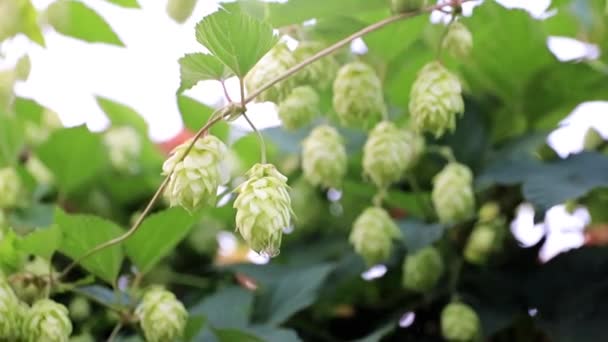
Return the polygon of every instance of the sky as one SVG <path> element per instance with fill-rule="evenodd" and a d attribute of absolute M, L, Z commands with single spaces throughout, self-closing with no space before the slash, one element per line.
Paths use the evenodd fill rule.
<path fill-rule="evenodd" d="M 131 106 L 149 122 L 151 139 L 158 141 L 170 139 L 182 129 L 175 93 L 179 85 L 179 68 L 177 60 L 186 53 L 205 51 L 195 40 L 194 27 L 197 21 L 217 8 L 217 0 L 199 0 L 193 16 L 183 24 L 177 24 L 168 17 L 165 11 L 166 2 L 157 0 L 139 0 L 142 9 L 127 9 L 100 0 L 82 0 L 106 19 L 128 48 L 124 48 L 101 44 L 90 44 L 55 33 L 51 28 L 44 32 L 47 48 L 40 48 L 21 35 L 2 44 L 1 50 L 6 52 L 6 58 L 0 60 L 0 69 L 10 67 L 25 53 L 29 53 L 32 63 L 32 71 L 28 80 L 17 84 L 15 91 L 20 96 L 33 99 L 58 113 L 65 125 L 72 126 L 85 123 L 93 130 L 103 130 L 109 123 L 95 101 L 96 94 Z M 608 138 L 608 103 L 604 102 L 582 103 L 549 137 L 549 141 L 562 157 L 582 149 L 582 136 L 591 124 Z M 597 57 L 597 48 L 565 37 L 551 37 L 548 42 L 549 48 L 562 60 L 578 59 L 582 56 Z M 555 208 L 543 227 L 534 226 L 530 219 L 530 208 L 523 206 L 522 218 L 513 232 L 525 231 L 527 235 L 521 239 L 533 239 L 535 235 L 529 233 L 553 226 L 569 217 L 562 208 Z M 218 105 L 224 101 L 222 91 L 216 81 L 201 83 L 185 93 L 209 105 Z M 547 243 L 550 247 L 545 256 L 549 258 L 563 248 L 564 243 L 576 246 L 582 243 L 581 229 L 589 218 L 582 212 L 575 216 L 579 233 L 576 238 L 565 236 L 555 229 L 555 238 Z M 268 103 L 249 106 L 250 116 L 259 129 L 280 124 L 273 105 Z M 525 8 L 536 17 L 546 16 L 550 0 L 499 0 L 504 6 Z M 228 81 L 229 93 L 233 99 L 238 97 L 238 85 L 235 79 Z M 32 0 L 37 9 L 44 9 L 52 0 Z M 353 48 L 364 51 L 364 43 L 360 40 L 354 43 Z M 431 20 L 440 20 L 441 13 L 433 13 Z M 236 126 L 244 127 L 244 123 L 237 121 Z"/>

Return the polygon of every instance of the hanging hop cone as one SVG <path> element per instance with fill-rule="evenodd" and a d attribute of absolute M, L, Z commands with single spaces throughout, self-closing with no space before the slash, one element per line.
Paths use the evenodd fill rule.
<path fill-rule="evenodd" d="M 447 131 L 453 131 L 455 128 L 457 115 L 464 113 L 464 102 L 461 94 L 462 90 L 458 78 L 438 62 L 431 62 L 426 65 L 420 70 L 416 79 L 412 86 L 410 95 L 409 110 L 415 128 L 420 131 L 425 131 L 434 134 L 437 138 L 442 136 Z"/>
<path fill-rule="evenodd" d="M 319 96 L 313 88 L 309 86 L 301 86 L 293 89 L 290 95 L 278 105 L 278 114 L 285 128 L 289 130 L 294 130 L 310 124 L 319 113 Z"/>
<path fill-rule="evenodd" d="M 329 89 L 333 82 L 340 66 L 334 57 L 330 55 L 322 58 L 310 64 L 295 75 L 296 81 L 300 84 L 309 85 L 319 90 L 323 91 Z M 324 43 L 313 41 L 304 41 L 299 43 L 293 54 L 298 64 L 299 63 L 314 55 L 326 47 Z"/>
<path fill-rule="evenodd" d="M 72 332 L 73 327 L 68 315 L 68 309 L 63 305 L 55 302 L 49 299 L 43 299 L 36 302 L 27 312 L 24 318 L 22 329 L 26 342 L 50 341 L 55 342 L 67 342 Z"/>
<path fill-rule="evenodd" d="M 145 292 L 141 302 L 134 312 L 140 321 L 140 325 L 148 342 L 158 342 L 173 341 L 179 339 L 183 334 L 188 318 L 188 313 L 182 303 L 177 299 L 173 293 L 162 288 L 158 287 L 154 287 Z"/>
<path fill-rule="evenodd" d="M 20 178 L 15 169 L 10 167 L 0 168 L 0 209 L 7 208 L 11 208 L 16 206 L 19 202 L 21 198 L 22 184 Z"/>
<path fill-rule="evenodd" d="M 126 172 L 136 172 L 138 168 L 138 162 L 142 147 L 140 137 L 133 127 L 124 126 L 112 128 L 105 133 L 103 138 L 105 144 L 108 149 L 110 162 L 116 170 Z"/>
<path fill-rule="evenodd" d="M 475 341 L 480 337 L 481 329 L 480 319 L 474 310 L 468 305 L 460 303 L 450 303 L 441 311 L 441 330 L 444 338 L 449 341 L 461 342 L 466 341 Z"/>
<path fill-rule="evenodd" d="M 192 149 L 184 159 L 180 161 L 191 141 L 191 139 L 176 147 L 172 154 L 163 165 L 163 174 L 167 175 L 174 170 L 167 185 L 165 192 L 172 206 L 180 205 L 189 211 L 193 211 L 205 204 L 212 206 L 216 205 L 218 186 L 226 182 L 228 173 L 224 164 L 227 148 L 221 140 L 210 134 L 196 141 Z"/>
<path fill-rule="evenodd" d="M 166 10 L 167 14 L 175 21 L 178 23 L 184 23 L 192 14 L 198 0 L 168 0 Z"/>
<path fill-rule="evenodd" d="M 445 166 L 443 170 L 436 175 L 433 180 L 432 201 L 440 222 L 446 224 L 453 224 L 469 218 L 473 215 L 475 208 L 475 200 L 472 185 L 473 175 L 469 168 L 462 164 L 452 162 Z"/>
<path fill-rule="evenodd" d="M 401 238 L 401 234 L 400 230 L 385 210 L 377 207 L 369 207 L 363 211 L 355 221 L 349 239 L 350 243 L 354 246 L 355 251 L 362 256 L 368 265 L 373 265 L 387 260 L 390 256 L 392 248 L 393 240 Z"/>
<path fill-rule="evenodd" d="M 418 10 L 422 8 L 427 5 L 427 0 L 391 0 L 391 10 L 395 13 L 400 13 L 414 11 Z"/>
<path fill-rule="evenodd" d="M 417 162 L 424 149 L 424 138 L 413 132 L 397 128 L 393 123 L 385 121 L 375 126 L 369 135 L 364 147 L 363 154 L 363 164 L 364 174 L 371 179 L 374 184 L 380 188 L 385 188 L 398 181 L 404 176 L 405 172 L 412 168 Z"/>
<path fill-rule="evenodd" d="M 337 130 L 330 126 L 324 125 L 316 127 L 302 143 L 302 169 L 305 177 L 313 186 L 321 186 L 325 188 L 339 188 L 346 173 L 347 169 L 347 157 L 345 148 L 343 144 L 343 140 Z"/>
<path fill-rule="evenodd" d="M 463 23 L 459 22 L 454 22 L 449 25 L 447 33 L 444 38 L 442 42 L 442 48 L 456 58 L 460 58 L 463 59 L 469 56 L 473 46 L 473 38 L 471 33 L 468 29 Z"/>
<path fill-rule="evenodd" d="M 270 81 L 286 72 L 288 69 L 296 64 L 293 54 L 285 43 L 279 43 L 264 56 L 245 77 L 245 85 L 248 93 L 252 93 L 266 84 Z M 257 96 L 256 100 L 260 102 L 269 101 L 277 103 L 284 99 L 290 93 L 294 86 L 294 78 L 289 78 L 274 85 Z"/>
<path fill-rule="evenodd" d="M 362 62 L 352 62 L 341 67 L 333 84 L 333 106 L 339 118 L 344 125 L 351 126 L 371 127 L 381 120 L 387 110 L 384 102 L 382 86 L 381 82 L 374 69 L 368 65 Z"/>
<path fill-rule="evenodd" d="M 403 285 L 406 289 L 417 292 L 424 293 L 433 289 L 444 272 L 444 264 L 440 253 L 433 247 L 426 247 L 416 252 L 415 254 L 407 256 L 403 264 Z"/>
<path fill-rule="evenodd" d="M 16 340 L 20 332 L 20 325 L 19 327 L 20 317 L 18 308 L 19 306 L 19 301 L 12 289 L 8 283 L 4 276 L 0 275 L 0 341 L 8 340 L 6 341 Z"/>
<path fill-rule="evenodd" d="M 287 178 L 283 175 L 271 164 L 255 164 L 247 173 L 248 179 L 237 188 L 238 195 L 233 205 L 236 210 L 236 226 L 245 241 L 249 244 L 250 248 L 259 253 L 270 257 L 278 255 L 282 237 L 283 229 L 289 227 L 292 213 L 291 201 L 288 191 Z"/>
<path fill-rule="evenodd" d="M 500 215 L 500 209 L 497 203 L 490 202 L 483 205 L 479 211 L 478 216 L 479 218 L 468 239 L 464 249 L 464 256 L 467 261 L 474 264 L 485 264 L 493 253 L 501 250 L 504 240 L 507 235 L 507 230 L 505 218 Z"/>

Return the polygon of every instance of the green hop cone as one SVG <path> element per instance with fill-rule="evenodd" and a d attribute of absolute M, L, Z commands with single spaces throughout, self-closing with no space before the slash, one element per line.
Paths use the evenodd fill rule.
<path fill-rule="evenodd" d="M 20 334 L 18 309 L 19 303 L 18 299 L 10 286 L 4 276 L 0 275 L 0 341 L 8 340 L 8 341 L 16 339 L 19 333 Z"/>
<path fill-rule="evenodd" d="M 472 183 L 473 177 L 472 173 L 468 167 L 462 164 L 452 162 L 445 166 L 443 170 L 436 175 L 433 180 L 432 201 L 440 222 L 446 224 L 451 224 L 459 222 L 469 218 L 474 214 L 475 206 L 475 201 Z"/>
<path fill-rule="evenodd" d="M 22 184 L 20 178 L 15 169 L 10 167 L 0 168 L 0 209 L 7 208 L 11 208 L 16 206 L 19 202 L 21 198 Z"/>
<path fill-rule="evenodd" d="M 295 130 L 311 123 L 315 117 L 319 114 L 319 106 L 320 98 L 316 91 L 311 86 L 301 86 L 293 89 L 289 96 L 278 104 L 278 114 L 285 128 L 289 130 Z"/>
<path fill-rule="evenodd" d="M 24 317 L 22 329 L 25 341 L 30 342 L 48 341 L 51 342 L 67 342 L 72 332 L 72 324 L 68 316 L 69 314 L 68 309 L 63 305 L 55 302 L 49 299 L 43 299 L 36 302 L 27 312 Z"/>
<path fill-rule="evenodd" d="M 134 128 L 126 126 L 111 128 L 104 134 L 103 139 L 109 153 L 109 158 L 112 165 L 118 171 L 134 173 L 138 168 L 138 161 L 142 146 L 140 137 Z"/>
<path fill-rule="evenodd" d="M 182 23 L 186 21 L 192 14 L 198 0 L 168 0 L 166 10 L 167 14 L 175 21 L 178 23 Z"/>
<path fill-rule="evenodd" d="M 302 143 L 302 168 L 304 176 L 312 185 L 328 188 L 339 188 L 346 173 L 347 169 L 347 157 L 345 148 L 343 144 L 343 139 L 335 128 L 325 125 L 321 125 L 312 130 L 308 137 Z"/>
<path fill-rule="evenodd" d="M 233 205 L 236 210 L 236 226 L 243 238 L 255 252 L 272 257 L 278 255 L 282 238 L 283 230 L 290 225 L 292 211 L 291 206 L 291 201 L 288 191 L 287 178 L 283 175 L 271 164 L 255 164 L 247 173 L 248 179 L 237 188 L 238 195 Z"/>
<path fill-rule="evenodd" d="M 442 136 L 446 131 L 453 131 L 455 128 L 457 115 L 464 113 L 464 102 L 462 96 L 462 91 L 460 82 L 456 76 L 446 69 L 443 65 L 438 62 L 432 62 L 425 65 L 419 72 L 416 79 L 413 84 L 410 95 L 409 110 L 415 128 L 419 131 L 424 131 L 432 133 L 438 138 Z"/>
<path fill-rule="evenodd" d="M 350 243 L 354 246 L 355 251 L 362 256 L 368 265 L 373 265 L 387 260 L 390 256 L 392 248 L 393 240 L 401 238 L 401 234 L 400 230 L 385 210 L 377 207 L 369 207 L 363 211 L 355 221 L 349 239 Z"/>
<path fill-rule="evenodd" d="M 449 341 L 462 342 L 468 342 L 477 340 L 481 333 L 481 325 L 479 317 L 471 307 L 465 304 L 459 303 L 450 303 L 441 311 L 441 331 L 444 338 Z"/>
<path fill-rule="evenodd" d="M 463 59 L 469 56 L 473 46 L 473 38 L 471 33 L 465 25 L 458 21 L 450 24 L 447 33 L 442 42 L 442 48 L 453 56 L 457 58 Z"/>
<path fill-rule="evenodd" d="M 297 82 L 300 84 L 310 85 L 319 90 L 324 91 L 330 88 L 335 78 L 340 66 L 334 57 L 330 55 L 322 58 L 307 66 L 295 75 Z M 299 43 L 299 44 L 293 53 L 297 63 L 302 62 L 320 51 L 326 47 L 326 45 L 320 42 L 312 41 L 304 41 Z"/>
<path fill-rule="evenodd" d="M 360 126 L 366 128 L 371 127 L 381 120 L 387 110 L 384 101 L 382 86 L 381 81 L 372 67 L 362 62 L 352 62 L 341 67 L 333 84 L 333 107 L 342 123 L 348 126 Z"/>
<path fill-rule="evenodd" d="M 375 126 L 369 135 L 363 150 L 363 164 L 364 174 L 370 178 L 374 184 L 380 188 L 385 188 L 398 181 L 404 176 L 405 172 L 411 169 L 417 162 L 424 149 L 424 139 L 418 134 L 411 131 L 400 129 L 390 122 L 384 121 Z"/>
<path fill-rule="evenodd" d="M 479 209 L 478 214 L 479 222 L 491 222 L 498 218 L 500 215 L 500 207 L 498 203 L 496 202 L 487 202 Z"/>
<path fill-rule="evenodd" d="M 197 140 L 188 155 L 180 161 L 192 140 L 187 141 L 175 148 L 172 154 L 163 165 L 163 174 L 167 175 L 174 171 L 171 176 L 166 188 L 165 193 L 169 200 L 171 206 L 181 206 L 189 211 L 193 211 L 206 204 L 212 206 L 216 205 L 218 186 L 227 182 L 227 171 L 224 164 L 227 148 L 221 140 L 210 134 Z"/>
<path fill-rule="evenodd" d="M 390 0 L 391 9 L 393 13 L 400 13 L 414 11 L 421 9 L 427 5 L 427 0 Z"/>
<path fill-rule="evenodd" d="M 249 72 L 245 78 L 245 86 L 249 94 L 262 87 L 275 78 L 283 74 L 290 68 L 297 63 L 293 55 L 285 43 L 279 43 L 268 52 Z M 256 97 L 256 100 L 261 102 L 268 101 L 278 103 L 289 95 L 294 86 L 294 78 L 289 78 L 274 85 Z"/>
<path fill-rule="evenodd" d="M 70 301 L 69 306 L 69 310 L 70 316 L 73 320 L 78 321 L 83 321 L 90 317 L 91 313 L 91 306 L 90 302 L 87 298 L 83 297 L 75 297 Z"/>
<path fill-rule="evenodd" d="M 163 342 L 176 340 L 182 336 L 188 319 L 188 313 L 182 303 L 177 299 L 173 293 L 162 288 L 158 287 L 154 287 L 145 292 L 141 302 L 136 310 L 136 314 L 140 321 L 141 327 L 148 342 Z"/>
<path fill-rule="evenodd" d="M 415 254 L 407 256 L 403 264 L 403 287 L 409 290 L 422 293 L 428 292 L 434 288 L 444 272 L 444 264 L 440 253 L 433 247 L 426 247 L 416 252 Z"/>

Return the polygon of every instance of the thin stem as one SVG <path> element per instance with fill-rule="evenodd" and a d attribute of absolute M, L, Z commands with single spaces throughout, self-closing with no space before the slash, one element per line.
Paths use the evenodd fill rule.
<path fill-rule="evenodd" d="M 222 79 L 220 82 L 221 83 L 225 98 L 226 98 L 229 103 L 231 103 L 232 102 L 231 97 L 230 97 L 225 84 L 225 80 Z"/>
<path fill-rule="evenodd" d="M 107 342 L 113 342 L 118 335 L 118 334 L 123 326 L 123 324 L 122 322 L 118 322 L 112 331 L 111 334 L 107 340 Z"/>
<path fill-rule="evenodd" d="M 446 161 L 451 162 L 457 162 L 457 161 L 450 147 L 445 146 L 441 146 L 431 145 L 426 148 L 426 152 L 430 153 L 434 153 L 446 159 Z"/>
<path fill-rule="evenodd" d="M 257 135 L 260 142 L 261 158 L 261 163 L 264 164 L 267 162 L 266 153 L 266 148 L 265 144 L 264 139 L 261 133 L 255 126 L 253 123 L 245 113 L 242 114 L 242 115 L 248 123 L 253 130 Z"/>

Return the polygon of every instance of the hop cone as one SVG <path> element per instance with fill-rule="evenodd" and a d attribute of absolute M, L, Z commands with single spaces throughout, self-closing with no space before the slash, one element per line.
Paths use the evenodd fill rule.
<path fill-rule="evenodd" d="M 4 277 L 5 276 L 0 275 L 0 341 L 8 340 L 8 341 L 16 339 L 19 332 L 19 318 L 18 311 L 19 301 L 12 289 Z"/>
<path fill-rule="evenodd" d="M 333 84 L 333 106 L 340 119 L 343 124 L 351 126 L 356 126 L 371 127 L 380 121 L 387 109 L 384 102 L 382 86 L 381 82 L 374 69 L 365 63 L 359 62 L 352 62 L 341 67 Z"/>
<path fill-rule="evenodd" d="M 117 170 L 127 172 L 135 172 L 138 167 L 138 163 L 137 163 L 141 149 L 141 139 L 137 132 L 132 127 L 125 126 L 121 127 L 112 128 L 104 134 L 104 142 L 109 151 L 110 162 Z"/>
<path fill-rule="evenodd" d="M 173 293 L 159 287 L 154 287 L 145 293 L 141 302 L 136 310 L 136 314 L 140 321 L 141 327 L 148 342 L 158 342 L 173 341 L 181 337 L 187 322 L 188 314 L 183 304 L 177 299 Z"/>
<path fill-rule="evenodd" d="M 172 155 L 166 160 L 163 166 L 163 174 L 167 175 L 174 170 L 167 185 L 165 192 L 172 206 L 179 205 L 190 211 L 194 210 L 205 204 L 213 206 L 216 202 L 218 186 L 226 182 L 227 173 L 224 169 L 223 163 L 227 152 L 227 148 L 222 141 L 210 134 L 196 141 L 190 152 L 184 159 L 180 161 L 191 141 L 187 141 L 175 148 Z"/>
<path fill-rule="evenodd" d="M 393 123 L 384 121 L 375 126 L 369 135 L 363 150 L 363 164 L 364 174 L 368 176 L 378 188 L 384 188 L 398 181 L 403 177 L 405 172 L 413 167 L 417 162 L 424 148 L 424 139 L 419 135 L 413 132 L 397 128 Z"/>
<path fill-rule="evenodd" d="M 332 187 L 336 188 L 340 187 L 347 170 L 347 158 L 346 151 L 339 133 L 332 126 L 323 125 L 315 128 L 303 142 L 302 157 L 302 167 L 305 178 L 313 185 L 328 188 Z"/>
<path fill-rule="evenodd" d="M 168 0 L 166 10 L 169 16 L 178 23 L 182 23 L 186 21 L 191 15 L 196 5 L 197 0 Z"/>
<path fill-rule="evenodd" d="M 460 22 L 453 22 L 449 27 L 447 33 L 444 38 L 442 42 L 442 48 L 448 52 L 453 56 L 457 58 L 466 58 L 470 53 L 473 46 L 473 38 L 471 33 L 465 25 Z"/>
<path fill-rule="evenodd" d="M 391 0 L 391 8 L 394 13 L 401 13 L 405 12 L 414 11 L 422 8 L 427 5 L 427 0 Z"/>
<path fill-rule="evenodd" d="M 407 289 L 414 291 L 423 293 L 432 290 L 444 272 L 444 266 L 442 258 L 439 252 L 434 247 L 426 247 L 412 255 L 408 255 L 405 260 L 403 266 L 403 286 Z"/>
<path fill-rule="evenodd" d="M 410 96 L 409 109 L 416 130 L 429 132 L 440 138 L 447 131 L 453 131 L 455 128 L 457 114 L 462 114 L 464 111 L 464 104 L 461 93 L 462 92 L 460 83 L 457 77 L 450 72 L 438 62 L 430 62 L 420 70 L 411 90 Z"/>
<path fill-rule="evenodd" d="M 17 172 L 12 168 L 8 167 L 0 169 L 0 209 L 5 208 L 9 208 L 13 207 L 17 205 L 21 197 L 22 186 L 21 181 Z"/>
<path fill-rule="evenodd" d="M 301 86 L 293 89 L 293 90 L 289 96 L 278 105 L 278 114 L 285 128 L 289 130 L 293 130 L 304 126 L 310 124 L 315 117 L 319 112 L 319 104 L 320 100 L 318 95 L 312 87 L 308 86 Z"/>
<path fill-rule="evenodd" d="M 450 341 L 464 342 L 477 340 L 481 332 L 481 327 L 479 318 L 475 311 L 468 305 L 460 303 L 450 303 L 442 310 L 441 317 L 441 329 L 443 337 L 447 340 Z"/>
<path fill-rule="evenodd" d="M 236 216 L 236 224 L 237 228 L 244 239 L 254 251 L 270 256 L 276 256 L 279 252 L 283 230 L 290 225 L 291 209 L 291 201 L 288 191 L 287 178 L 283 175 L 271 164 L 255 164 L 247 173 L 248 179 L 237 188 L 238 195 L 234 203 L 234 207 L 237 211 Z"/>
<path fill-rule="evenodd" d="M 349 239 L 350 243 L 354 246 L 355 251 L 362 256 L 368 265 L 373 265 L 389 259 L 391 253 L 393 240 L 400 238 L 401 234 L 398 228 L 385 210 L 377 207 L 369 207 L 363 211 L 359 217 L 355 220 Z"/>
<path fill-rule="evenodd" d="M 63 305 L 48 299 L 43 299 L 38 301 L 29 309 L 25 315 L 22 328 L 24 337 L 27 342 L 37 342 L 41 341 L 56 342 L 67 342 L 72 332 L 72 324 L 68 316 L 68 309 Z"/>
<path fill-rule="evenodd" d="M 254 67 L 247 75 L 245 79 L 245 86 L 249 94 L 260 88 L 276 77 L 282 74 L 297 63 L 292 53 L 285 43 L 278 44 L 265 55 Z M 294 82 L 293 78 L 289 78 L 276 84 L 256 97 L 259 102 L 270 101 L 277 103 L 286 97 L 290 93 L 294 86 Z"/>
<path fill-rule="evenodd" d="M 445 166 L 443 170 L 436 175 L 433 180 L 432 200 L 437 214 L 441 223 L 449 224 L 461 221 L 471 217 L 474 213 L 475 203 L 474 195 L 472 185 L 473 176 L 469 168 L 464 165 L 453 162 Z"/>
<path fill-rule="evenodd" d="M 299 72 L 295 76 L 299 84 L 304 84 L 312 86 L 322 91 L 329 89 L 333 82 L 340 66 L 334 57 L 330 55 L 322 58 L 309 65 Z M 323 43 L 314 41 L 303 41 L 298 45 L 293 54 L 297 62 L 299 63 L 319 52 L 326 47 Z"/>

